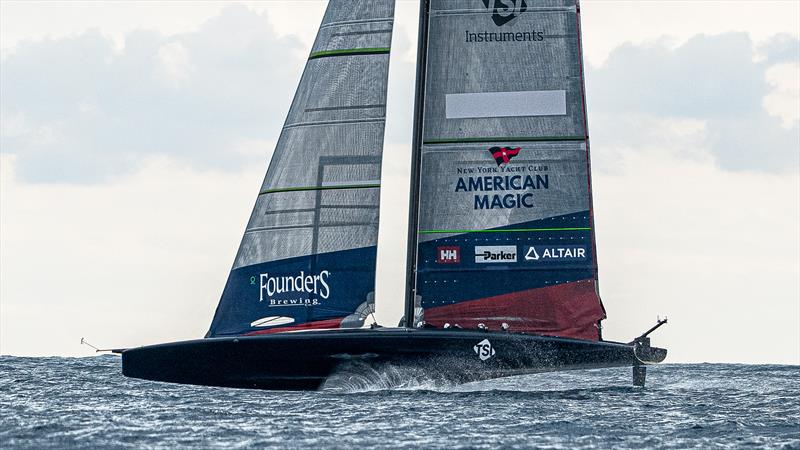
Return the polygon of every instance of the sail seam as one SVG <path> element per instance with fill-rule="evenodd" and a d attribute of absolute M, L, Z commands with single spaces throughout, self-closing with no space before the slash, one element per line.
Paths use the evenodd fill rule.
<path fill-rule="evenodd" d="M 497 233 L 520 232 L 536 232 L 559 231 L 588 231 L 592 229 L 589 227 L 568 227 L 564 228 L 532 228 L 510 229 L 496 229 L 474 230 L 420 230 L 419 234 L 450 234 L 473 233 Z"/>
<path fill-rule="evenodd" d="M 424 141 L 424 144 L 437 144 L 460 143 L 470 143 L 493 142 L 499 141 L 522 142 L 562 141 L 584 141 L 589 138 L 585 136 L 544 136 L 542 137 L 487 137 L 465 138 L 451 138 L 429 139 Z"/>
<path fill-rule="evenodd" d="M 354 185 L 349 185 L 319 186 L 293 187 L 269 189 L 261 191 L 259 195 L 274 193 L 308 191 L 334 190 L 357 189 L 367 189 L 380 188 L 380 184 L 366 184 Z"/>
<path fill-rule="evenodd" d="M 390 47 L 376 47 L 374 48 L 356 48 L 348 49 L 326 50 L 314 52 L 311 53 L 308 59 L 311 60 L 320 58 L 342 56 L 366 55 L 383 54 L 390 54 Z"/>

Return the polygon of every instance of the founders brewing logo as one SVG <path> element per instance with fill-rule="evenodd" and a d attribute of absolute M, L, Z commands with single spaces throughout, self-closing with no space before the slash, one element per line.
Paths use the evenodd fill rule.
<path fill-rule="evenodd" d="M 492 10 L 492 21 L 498 26 L 502 26 L 513 20 L 527 10 L 526 0 L 482 0 L 482 2 L 486 8 Z"/>
<path fill-rule="evenodd" d="M 497 164 L 499 166 L 509 163 L 512 158 L 516 156 L 520 153 L 521 149 L 520 147 L 513 148 L 505 147 L 491 147 L 488 151 L 491 153 Z"/>
<path fill-rule="evenodd" d="M 268 306 L 314 306 L 319 305 L 321 301 L 329 298 L 331 291 L 329 280 L 331 273 L 327 270 L 323 270 L 317 274 L 307 274 L 303 270 L 295 275 L 285 275 L 272 276 L 268 273 L 260 273 L 259 278 L 259 302 L 267 302 Z"/>

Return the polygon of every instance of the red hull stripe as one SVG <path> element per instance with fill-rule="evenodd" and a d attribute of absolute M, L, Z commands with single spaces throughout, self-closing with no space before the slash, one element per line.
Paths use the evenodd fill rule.
<path fill-rule="evenodd" d="M 305 323 L 294 326 L 279 327 L 245 333 L 246 336 L 269 334 L 290 331 L 295 331 L 315 329 L 326 329 L 339 328 L 343 319 L 344 318 L 336 318 L 334 319 L 330 319 Z"/>
<path fill-rule="evenodd" d="M 499 330 L 502 323 L 508 323 L 511 331 L 596 341 L 601 338 L 597 323 L 606 317 L 598 299 L 594 280 L 584 280 L 522 291 L 485 298 L 462 302 L 450 305 L 424 309 L 424 321 L 439 328 L 446 323 L 457 324 L 465 328 L 476 328 L 479 323 L 483 323 L 492 330 Z"/>

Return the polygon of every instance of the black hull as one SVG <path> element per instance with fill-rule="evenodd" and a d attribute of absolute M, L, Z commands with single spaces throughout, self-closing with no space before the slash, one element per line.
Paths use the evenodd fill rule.
<path fill-rule="evenodd" d="M 389 365 L 435 370 L 438 376 L 459 383 L 524 374 L 553 371 L 641 365 L 662 362 L 666 356 L 666 350 L 633 344 L 588 341 L 541 336 L 464 330 L 391 329 L 311 331 L 247 337 L 212 338 L 127 349 L 122 352 L 122 368 L 125 376 L 156 381 L 213 386 L 283 390 L 317 390 L 330 375 L 347 364 L 366 365 L 373 368 Z M 491 349 L 484 345 L 476 350 L 476 345 L 488 339 Z M 482 352 L 487 359 L 482 360 L 477 352 Z"/>

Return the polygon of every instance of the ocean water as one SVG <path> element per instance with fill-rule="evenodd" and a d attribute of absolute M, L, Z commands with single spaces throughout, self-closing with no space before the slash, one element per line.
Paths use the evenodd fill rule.
<path fill-rule="evenodd" d="M 0 449 L 21 448 L 350 448 L 354 447 L 413 448 L 800 448 L 800 366 L 705 364 L 667 364 L 649 368 L 647 388 L 632 388 L 629 368 L 525 376 L 453 386 L 424 379 L 409 380 L 402 370 L 387 369 L 387 373 L 338 374 L 320 392 L 277 392 L 174 385 L 123 378 L 118 356 L 82 358 L 28 358 L 1 356 L 0 361 Z"/>

